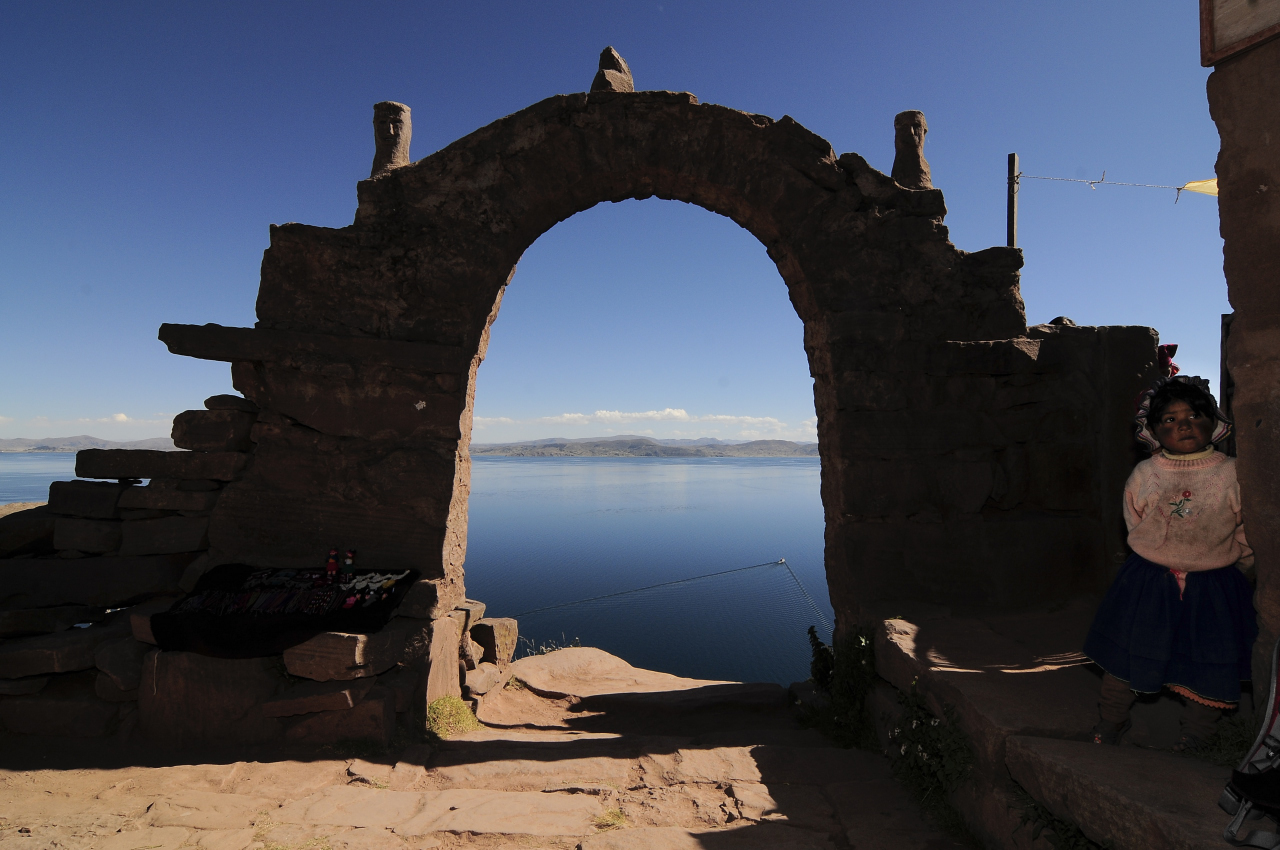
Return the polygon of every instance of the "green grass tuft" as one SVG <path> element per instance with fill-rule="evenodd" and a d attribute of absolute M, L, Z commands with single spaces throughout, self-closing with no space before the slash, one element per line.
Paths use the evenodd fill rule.
<path fill-rule="evenodd" d="M 434 701 L 427 707 L 427 727 L 430 733 L 441 739 L 447 739 L 455 735 L 484 728 L 468 707 L 458 696 L 445 696 Z"/>
<path fill-rule="evenodd" d="M 622 828 L 628 825 L 628 821 L 624 812 L 618 807 L 607 809 L 600 815 L 595 818 L 593 823 L 597 830 L 604 831 L 608 831 Z"/>
<path fill-rule="evenodd" d="M 1196 748 L 1187 750 L 1185 754 L 1220 766 L 1235 767 L 1242 761 L 1256 739 L 1258 730 L 1253 717 L 1237 715 L 1220 720 L 1214 733 Z"/>

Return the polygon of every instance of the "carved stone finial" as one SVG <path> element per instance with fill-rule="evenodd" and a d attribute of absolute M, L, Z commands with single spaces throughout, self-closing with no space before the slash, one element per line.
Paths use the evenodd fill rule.
<path fill-rule="evenodd" d="M 903 187 L 911 189 L 932 189 L 930 168 L 923 154 L 924 143 L 927 132 L 927 124 L 923 113 L 914 109 L 898 113 L 894 118 L 895 136 L 895 157 L 891 174 L 892 178 Z"/>
<path fill-rule="evenodd" d="M 374 104 L 374 115 L 373 119 L 376 149 L 370 176 L 374 177 L 410 163 L 409 154 L 411 135 L 411 109 L 402 103 L 386 101 Z"/>
<path fill-rule="evenodd" d="M 626 62 L 615 49 L 610 46 L 605 48 L 601 53 L 598 71 L 590 88 L 591 92 L 605 91 L 626 92 L 634 92 L 634 87 L 632 74 Z"/>

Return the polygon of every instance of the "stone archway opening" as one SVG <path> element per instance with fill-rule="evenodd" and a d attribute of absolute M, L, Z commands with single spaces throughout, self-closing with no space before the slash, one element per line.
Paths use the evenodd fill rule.
<path fill-rule="evenodd" d="M 527 250 L 504 294 L 477 381 L 466 569 L 468 594 L 485 601 L 489 616 L 513 616 L 520 622 L 521 653 L 580 639 L 642 667 L 697 678 L 791 682 L 805 677 L 809 662 L 808 625 L 830 640 L 827 595 L 822 563 L 823 523 L 811 380 L 803 347 L 803 327 L 787 299 L 785 284 L 758 242 L 735 224 L 696 207 L 651 199 L 598 205 L 553 227 Z M 502 448 L 485 445 L 543 438 L 603 438 L 638 434 L 641 440 L 583 445 L 563 442 Z M 726 445 L 644 444 L 647 438 L 724 438 Z M 745 446 L 746 440 L 807 441 Z M 760 565 L 728 576 L 698 577 Z"/>

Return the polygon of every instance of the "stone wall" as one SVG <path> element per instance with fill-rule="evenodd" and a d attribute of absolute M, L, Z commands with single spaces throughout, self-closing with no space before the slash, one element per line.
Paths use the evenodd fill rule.
<path fill-rule="evenodd" d="M 1235 419 L 1240 481 L 1249 541 L 1256 552 L 1257 591 L 1255 598 L 1261 631 L 1254 655 L 1254 681 L 1266 681 L 1270 674 L 1270 651 L 1280 631 L 1280 527 L 1275 518 L 1280 510 L 1280 483 L 1273 471 L 1280 467 L 1280 329 L 1280 185 L 1280 59 L 1280 40 L 1273 40 L 1219 63 L 1208 80 L 1208 104 L 1222 141 L 1217 166 L 1221 236 L 1224 241 L 1224 270 L 1234 314 L 1226 354 L 1234 389 L 1232 408 Z"/>
<path fill-rule="evenodd" d="M 417 163 L 408 164 L 408 108 L 382 104 L 375 175 L 358 186 L 359 208 L 352 226 L 335 230 L 296 224 L 274 227 L 263 262 L 255 328 L 164 325 L 159 335 L 174 353 L 228 362 L 240 397 L 218 397 L 174 420 L 179 453 L 85 451 L 77 461 L 78 476 L 117 482 L 60 484 L 52 544 L 57 566 L 94 563 L 99 574 L 157 576 L 144 591 L 94 605 L 171 597 L 216 563 L 316 568 L 333 546 L 359 550 L 362 565 L 422 571 L 416 599 L 378 636 L 322 635 L 280 659 L 289 674 L 321 681 L 352 679 L 324 671 L 364 669 L 361 679 L 411 670 L 399 690 L 421 705 L 424 689 L 481 692 L 499 678 L 498 667 L 515 625 L 479 624 L 463 590 L 474 382 L 503 293 L 524 250 L 553 224 L 603 201 L 655 197 L 692 203 L 736 221 L 767 246 L 802 321 L 815 394 L 826 527 L 826 568 L 839 630 L 903 599 L 972 608 L 1014 608 L 1103 588 L 1124 552 L 1118 498 L 1131 464 L 1131 402 L 1154 374 L 1156 337 L 1146 328 L 1081 328 L 1065 319 L 1027 329 L 1019 289 L 1020 250 L 999 247 L 966 254 L 948 241 L 942 192 L 929 187 L 922 115 L 904 112 L 898 139 L 909 189 L 795 123 L 703 104 L 687 93 L 603 91 L 553 97 L 487 126 Z M 263 708 L 280 700 L 320 717 L 327 709 L 273 683 L 271 664 L 145 652 L 136 661 L 155 682 L 168 683 L 171 700 L 142 699 L 140 713 L 153 736 L 186 742 L 235 727 L 247 738 L 272 737 L 303 725 Z M 74 600 L 33 590 L 33 551 L 3 562 L 3 606 L 22 610 Z M 360 691 L 332 687 L 322 695 L 379 724 L 387 717 L 390 684 Z M 215 718 L 181 725 L 211 700 L 204 678 L 248 695 Z M 315 736 L 336 734 L 332 720 L 314 719 Z"/>

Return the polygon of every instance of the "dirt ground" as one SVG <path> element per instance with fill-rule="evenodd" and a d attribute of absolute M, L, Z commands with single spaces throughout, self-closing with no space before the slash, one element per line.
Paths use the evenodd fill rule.
<path fill-rule="evenodd" d="M 630 685 L 613 683 L 613 693 L 595 693 L 581 664 L 557 681 L 557 663 L 600 658 L 578 649 L 528 672 L 539 693 L 517 680 L 487 698 L 480 712 L 485 728 L 432 744 L 407 742 L 384 751 L 361 744 L 306 750 L 280 748 L 210 752 L 167 752 L 136 740 L 45 740 L 13 735 L 0 736 L 0 850 L 176 850 L 182 846 L 212 850 L 413 850 L 420 848 L 556 848 L 594 850 L 714 848 L 944 848 L 958 846 L 927 822 L 912 799 L 892 780 L 886 759 L 873 753 L 835 748 L 812 730 L 802 729 L 778 686 L 694 683 L 662 691 L 639 670 Z"/>

